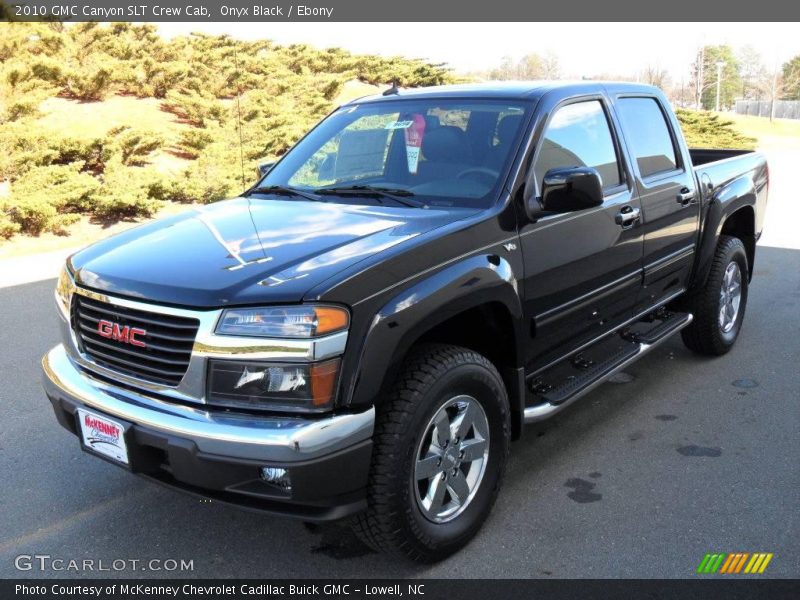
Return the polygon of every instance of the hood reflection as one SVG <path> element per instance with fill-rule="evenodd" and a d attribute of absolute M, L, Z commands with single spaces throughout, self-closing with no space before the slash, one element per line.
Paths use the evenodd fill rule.
<path fill-rule="evenodd" d="M 402 207 L 351 205 L 332 202 L 325 204 L 294 200 L 276 200 L 239 198 L 192 209 L 182 214 L 135 228 L 100 242 L 76 254 L 71 260 L 77 277 L 85 285 L 99 291 L 144 297 L 154 300 L 194 306 L 219 306 L 237 302 L 277 302 L 301 300 L 305 292 L 351 265 L 472 212 L 464 209 L 426 210 Z"/>

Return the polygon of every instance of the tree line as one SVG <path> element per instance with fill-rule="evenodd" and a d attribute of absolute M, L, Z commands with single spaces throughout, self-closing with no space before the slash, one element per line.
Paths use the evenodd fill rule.
<path fill-rule="evenodd" d="M 664 90 L 673 102 L 681 106 L 709 110 L 716 109 L 718 73 L 720 88 L 719 109 L 731 109 L 737 99 L 770 101 L 775 100 L 800 100 L 800 54 L 781 64 L 768 66 L 761 55 L 750 45 L 737 49 L 724 45 L 706 45 L 699 47 L 692 62 L 688 67 L 686 77 L 676 80 L 660 65 L 647 65 L 636 73 L 618 73 L 610 72 L 593 75 L 590 79 L 637 81 L 657 86 Z M 558 79 L 563 75 L 557 54 L 549 53 L 529 53 L 516 60 L 509 56 L 504 57 L 496 67 L 471 74 L 476 78 L 490 80 L 517 80 Z"/>

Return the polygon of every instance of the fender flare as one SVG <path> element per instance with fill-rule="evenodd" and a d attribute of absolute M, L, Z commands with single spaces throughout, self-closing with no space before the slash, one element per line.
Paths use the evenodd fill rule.
<path fill-rule="evenodd" d="M 696 289 L 705 285 L 724 224 L 731 215 L 745 207 L 749 207 L 755 211 L 757 194 L 754 180 L 749 175 L 737 178 L 722 187 L 710 200 L 706 214 L 699 246 L 695 271 L 692 281 L 691 288 Z M 749 266 L 752 275 L 752 265 Z"/>
<path fill-rule="evenodd" d="M 524 357 L 521 336 L 517 325 L 522 319 L 522 305 L 518 290 L 517 279 L 509 262 L 496 254 L 478 254 L 456 262 L 414 283 L 394 296 L 377 311 L 373 318 L 362 346 L 356 370 L 355 384 L 351 388 L 347 404 L 379 404 L 381 393 L 394 379 L 404 356 L 415 342 L 427 331 L 466 310 L 490 303 L 501 303 L 511 316 L 517 363 Z M 521 365 L 515 365 L 521 374 Z"/>

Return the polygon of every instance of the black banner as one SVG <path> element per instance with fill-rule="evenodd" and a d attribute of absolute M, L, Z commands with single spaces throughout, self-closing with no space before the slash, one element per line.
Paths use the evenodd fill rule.
<path fill-rule="evenodd" d="M 379 600 L 399 598 L 434 600 L 484 600 L 488 599 L 507 600 L 538 598 L 549 600 L 607 600 L 611 598 L 637 599 L 709 599 L 742 600 L 749 599 L 794 600 L 800 596 L 800 580 L 707 579 L 692 580 L 427 580 L 105 580 L 101 579 L 57 580 L 3 580 L 0 584 L 0 599 L 29 598 L 71 600 L 101 599 L 106 600 L 146 598 L 152 600 L 185 600 L 198 598 L 225 599 L 254 599 L 287 600 L 300 598 L 318 600 Z"/>
<path fill-rule="evenodd" d="M 496 0 L 489 2 L 470 0 L 453 1 L 405 0 L 401 2 L 382 2 L 358 0 L 307 0 L 303 2 L 244 0 L 0 0 L 0 20 L 37 21 L 56 20 L 60 21 L 137 22 L 370 22 L 384 21 L 405 22 L 420 22 L 585 21 L 605 22 L 616 21 L 713 21 L 717 22 L 784 21 L 800 21 L 800 3 L 781 0 L 762 0 L 756 3 L 741 2 L 676 0 L 669 2 L 643 2 L 639 0 L 575 0 L 571 2 Z M 625 33 L 597 28 L 598 43 L 605 36 Z M 676 22 L 676 43 L 680 42 L 680 25 Z M 565 29 L 565 41 L 569 42 L 569 30 Z"/>

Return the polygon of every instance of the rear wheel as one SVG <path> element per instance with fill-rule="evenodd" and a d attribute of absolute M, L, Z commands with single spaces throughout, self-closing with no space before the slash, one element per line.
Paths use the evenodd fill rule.
<path fill-rule="evenodd" d="M 370 547 L 425 562 L 441 560 L 466 545 L 477 532 L 488 515 L 500 486 L 509 449 L 510 423 L 507 395 L 500 374 L 486 358 L 469 349 L 446 345 L 427 345 L 416 350 L 406 362 L 387 403 L 379 409 L 368 493 L 368 510 L 355 518 L 354 530 Z"/>
<path fill-rule="evenodd" d="M 728 236 L 720 236 L 710 272 L 704 287 L 693 294 L 688 301 L 688 310 L 694 314 L 694 322 L 682 331 L 682 337 L 686 346 L 695 352 L 708 355 L 721 355 L 727 353 L 733 346 L 740 332 L 746 307 L 748 290 L 748 267 L 746 250 L 741 240 Z"/>

